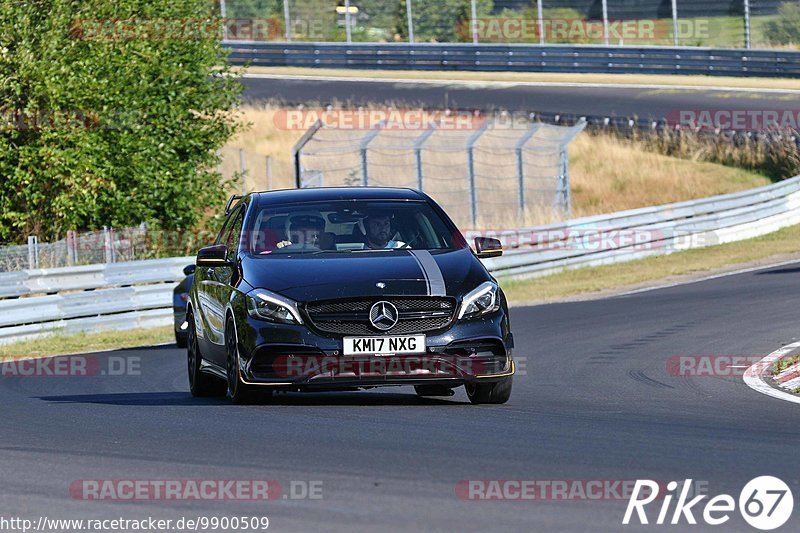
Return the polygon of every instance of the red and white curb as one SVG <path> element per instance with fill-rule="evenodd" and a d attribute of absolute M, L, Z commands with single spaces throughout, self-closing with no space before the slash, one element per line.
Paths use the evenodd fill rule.
<path fill-rule="evenodd" d="M 791 366 L 773 378 L 769 375 L 771 368 L 781 359 L 785 357 L 800 347 L 800 342 L 795 342 L 773 352 L 746 370 L 743 377 L 745 383 L 751 388 L 763 394 L 786 401 L 800 404 L 800 396 L 787 392 L 800 386 L 800 363 Z M 772 379 L 780 388 L 773 387 L 767 380 Z"/>

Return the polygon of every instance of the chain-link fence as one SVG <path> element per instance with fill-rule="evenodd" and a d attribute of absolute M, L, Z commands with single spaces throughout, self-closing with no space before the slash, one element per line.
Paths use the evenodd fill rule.
<path fill-rule="evenodd" d="M 227 20 L 225 38 L 232 40 L 342 42 L 451 42 L 573 44 L 647 45 L 782 48 L 800 48 L 800 2 L 794 0 L 662 0 L 217 0 L 217 7 Z"/>
<path fill-rule="evenodd" d="M 390 119 L 347 127 L 332 127 L 318 121 L 298 143 L 294 151 L 300 187 L 331 186 L 382 186 L 415 188 L 432 196 L 453 218 L 460 228 L 516 227 L 562 219 L 569 216 L 571 206 L 567 149 L 569 143 L 585 126 L 585 121 L 568 128 L 524 120 L 488 119 L 466 115 L 455 115 L 442 120 L 394 123 Z"/>
<path fill-rule="evenodd" d="M 152 256 L 153 244 L 148 238 L 146 226 L 122 229 L 104 228 L 99 231 L 88 231 L 84 232 L 68 231 L 66 238 L 53 242 L 40 242 L 37 236 L 29 236 L 27 245 L 12 245 L 0 247 L 0 271 L 15 271 L 27 269 L 44 268 L 118 262 L 149 258 Z"/>

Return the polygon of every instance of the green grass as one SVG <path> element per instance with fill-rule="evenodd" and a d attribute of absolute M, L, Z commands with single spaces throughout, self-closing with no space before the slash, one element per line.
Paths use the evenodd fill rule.
<path fill-rule="evenodd" d="M 174 340 L 174 333 L 172 327 L 134 329 L 127 330 L 91 333 L 81 333 L 73 335 L 56 334 L 31 340 L 4 345 L 0 345 L 0 361 L 4 361 L 30 357 L 44 357 L 60 355 L 77 354 L 88 352 L 147 346 L 169 342 Z"/>
<path fill-rule="evenodd" d="M 672 277 L 713 271 L 734 266 L 794 254 L 800 251 L 800 225 L 789 227 L 757 238 L 710 247 L 678 252 L 668 255 L 604 266 L 583 268 L 532 279 L 499 279 L 509 300 L 513 302 L 546 301 L 572 296 L 609 291 L 642 284 L 658 282 Z"/>
<path fill-rule="evenodd" d="M 791 357 L 778 360 L 775 366 L 773 371 L 773 375 L 779 374 L 796 363 L 800 362 L 800 355 L 796 355 Z"/>

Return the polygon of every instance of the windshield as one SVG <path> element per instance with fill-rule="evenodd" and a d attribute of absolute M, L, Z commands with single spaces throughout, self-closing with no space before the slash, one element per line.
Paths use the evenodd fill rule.
<path fill-rule="evenodd" d="M 457 232 L 448 225 L 427 202 L 419 201 L 355 201 L 351 200 L 284 205 L 259 205 L 250 234 L 248 249 L 249 253 L 262 256 L 273 255 L 320 253 L 343 253 L 396 250 L 445 250 L 459 247 Z"/>

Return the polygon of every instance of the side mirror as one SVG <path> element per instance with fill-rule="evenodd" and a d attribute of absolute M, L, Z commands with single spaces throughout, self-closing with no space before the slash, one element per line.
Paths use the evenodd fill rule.
<path fill-rule="evenodd" d="M 502 244 L 498 239 L 482 237 L 475 237 L 475 248 L 477 257 L 482 259 L 487 258 L 498 257 L 502 255 L 503 251 Z"/>
<path fill-rule="evenodd" d="M 205 247 L 200 249 L 197 255 L 196 266 L 203 267 L 208 267 L 225 266 L 229 264 L 227 257 L 227 246 L 222 244 Z"/>
<path fill-rule="evenodd" d="M 185 266 L 183 270 L 183 273 L 187 276 L 194 274 L 194 273 L 196 269 L 196 265 L 193 264 Z"/>

